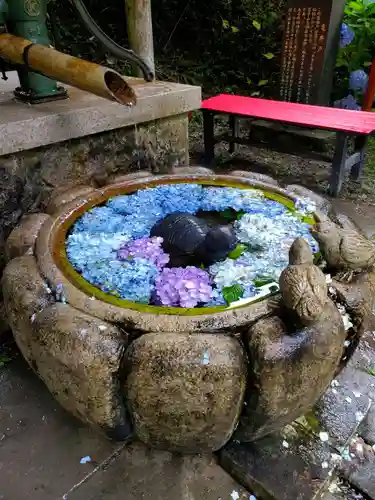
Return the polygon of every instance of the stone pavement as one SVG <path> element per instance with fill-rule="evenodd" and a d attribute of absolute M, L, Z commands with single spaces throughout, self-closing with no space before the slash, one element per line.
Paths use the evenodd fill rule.
<path fill-rule="evenodd" d="M 218 465 L 216 457 L 208 456 L 182 456 L 149 449 L 138 443 L 127 445 L 113 443 L 85 427 L 65 413 L 55 402 L 44 386 L 29 369 L 16 350 L 11 349 L 8 355 L 14 360 L 8 362 L 0 356 L 0 500 L 55 500 L 64 498 L 68 500 L 148 500 L 240 500 L 252 498 L 251 493 L 242 487 Z M 361 411 L 366 412 L 366 399 L 352 395 L 351 399 L 345 392 L 344 401 L 352 400 L 361 405 L 341 409 L 342 414 L 348 414 L 341 425 L 336 415 L 327 415 L 327 419 L 333 418 L 332 435 L 334 449 L 348 455 L 348 460 L 343 463 L 338 473 L 339 478 L 332 483 L 321 498 L 325 500 L 375 500 L 375 460 L 373 454 L 354 453 L 344 445 L 350 434 L 350 429 L 346 430 L 344 423 Z M 289 500 L 303 500 L 312 498 L 309 492 L 305 495 L 302 490 L 284 489 L 289 474 L 291 484 L 296 483 L 295 471 L 285 470 L 288 447 L 283 446 L 279 456 L 270 456 L 256 465 L 264 470 L 263 476 L 275 478 L 275 496 Z M 351 364 L 355 391 L 370 395 L 369 380 L 375 380 L 367 371 L 375 368 L 375 336 L 370 332 Z M 375 207 L 357 206 L 341 201 L 337 201 L 341 211 L 353 217 L 370 237 L 375 231 Z M 365 449 L 366 444 L 375 445 L 375 409 L 371 409 L 352 443 L 356 451 Z M 311 484 L 333 478 L 336 473 L 332 468 L 323 466 L 327 475 L 309 477 Z M 326 443 L 321 442 L 320 462 L 325 463 L 332 454 Z M 308 450 L 309 440 L 297 443 L 296 451 Z M 87 456 L 91 457 L 91 462 L 80 464 L 81 459 Z M 302 468 L 299 472 L 302 480 L 307 472 Z M 355 380 L 357 375 L 366 378 L 366 382 Z M 367 388 L 357 386 L 365 383 Z M 291 441 L 290 436 L 283 439 Z M 258 500 L 264 499 L 258 494 Z"/>
<path fill-rule="evenodd" d="M 130 446 L 113 443 L 85 427 L 65 413 L 55 402 L 44 386 L 16 353 L 16 359 L 0 368 L 0 500 L 55 500 L 65 498 L 75 500 L 137 500 L 141 499 L 166 500 L 207 500 L 230 499 L 233 491 L 237 492 L 240 500 L 249 499 L 249 494 L 218 466 L 214 458 L 209 456 L 173 456 L 169 453 L 151 450 L 138 443 Z M 80 460 L 87 456 L 92 457 L 92 462 L 81 464 Z M 86 483 L 79 485 L 91 473 Z"/>

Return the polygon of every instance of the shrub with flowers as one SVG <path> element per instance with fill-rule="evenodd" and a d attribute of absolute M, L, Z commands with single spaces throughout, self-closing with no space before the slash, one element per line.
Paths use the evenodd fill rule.
<path fill-rule="evenodd" d="M 336 76 L 335 89 L 333 96 L 334 102 L 334 106 L 347 109 L 357 110 L 361 110 L 362 99 L 363 95 L 367 88 L 368 82 L 368 72 L 375 54 L 375 0 L 357 0 L 348 2 L 345 11 L 344 22 L 341 27 L 340 48 L 339 54 L 336 65 L 337 72 Z"/>
<path fill-rule="evenodd" d="M 125 300 L 151 305 L 189 308 L 215 306 L 229 304 L 240 299 L 256 298 L 262 286 L 276 282 L 287 263 L 289 247 L 297 236 L 304 237 L 316 253 L 317 247 L 309 232 L 309 225 L 305 217 L 315 211 L 315 205 L 311 200 L 299 199 L 293 208 L 268 197 L 262 190 L 204 186 L 190 183 L 162 185 L 137 191 L 133 194 L 117 196 L 111 199 L 103 206 L 93 208 L 76 221 L 67 237 L 66 252 L 71 264 L 88 282 L 105 292 Z M 177 211 L 193 214 L 216 211 L 225 216 L 229 213 L 238 244 L 237 249 L 224 260 L 206 268 L 202 266 L 170 267 L 170 255 L 163 250 L 163 238 L 150 237 L 150 230 L 156 222 Z"/>

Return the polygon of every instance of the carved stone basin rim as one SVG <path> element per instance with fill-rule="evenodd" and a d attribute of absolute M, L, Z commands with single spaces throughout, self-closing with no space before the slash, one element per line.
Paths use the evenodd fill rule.
<path fill-rule="evenodd" d="M 96 190 L 87 195 L 79 197 L 69 204 L 62 206 L 42 227 L 36 243 L 36 254 L 40 270 L 52 289 L 62 289 L 67 302 L 78 309 L 99 318 L 145 331 L 186 331 L 221 331 L 250 324 L 269 312 L 269 300 L 265 299 L 236 308 L 226 309 L 219 307 L 197 309 L 193 312 L 179 308 L 163 308 L 138 304 L 115 298 L 90 284 L 76 272 L 69 262 L 65 252 L 65 241 L 68 230 L 77 219 L 88 210 L 105 202 L 111 197 L 124 194 L 129 194 L 138 190 L 162 184 L 193 183 L 214 186 L 223 186 L 247 189 L 252 188 L 260 189 L 284 204 L 294 204 L 296 198 L 290 193 L 273 185 L 240 177 L 225 175 L 201 175 L 197 176 L 175 175 L 165 175 L 156 177 L 151 176 L 113 185 Z"/>

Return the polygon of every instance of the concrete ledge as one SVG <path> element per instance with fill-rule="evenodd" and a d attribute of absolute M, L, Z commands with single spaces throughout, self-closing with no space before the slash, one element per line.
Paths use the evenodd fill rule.
<path fill-rule="evenodd" d="M 40 104 L 32 106 L 15 101 L 13 97 L 13 89 L 19 85 L 16 72 L 10 72 L 7 81 L 0 81 L 0 156 L 86 136 L 188 112 L 199 108 L 201 103 L 201 87 L 165 82 L 159 82 L 147 83 L 139 79 L 129 79 L 130 84 L 134 86 L 138 99 L 137 105 L 131 108 L 117 104 L 73 88 L 68 88 L 70 98 L 66 100 Z"/>

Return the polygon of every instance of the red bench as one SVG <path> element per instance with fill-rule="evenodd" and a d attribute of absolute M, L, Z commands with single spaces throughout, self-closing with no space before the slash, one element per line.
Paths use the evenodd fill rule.
<path fill-rule="evenodd" d="M 331 196 L 337 196 L 340 192 L 346 171 L 351 170 L 351 178 L 355 180 L 359 179 L 364 167 L 366 150 L 369 136 L 375 131 L 375 113 L 348 110 L 308 105 L 231 95 L 222 94 L 203 101 L 201 109 L 204 117 L 204 131 L 205 161 L 208 166 L 214 161 L 214 145 L 225 140 L 230 143 L 230 152 L 234 151 L 235 144 L 248 142 L 239 138 L 239 118 L 250 118 L 278 122 L 316 129 L 324 129 L 336 132 L 336 142 L 335 151 L 332 163 L 332 171 L 330 185 L 330 192 Z M 229 114 L 231 132 L 230 136 L 214 137 L 214 116 L 220 114 Z M 348 142 L 351 137 L 355 139 L 355 152 L 348 157 Z"/>

